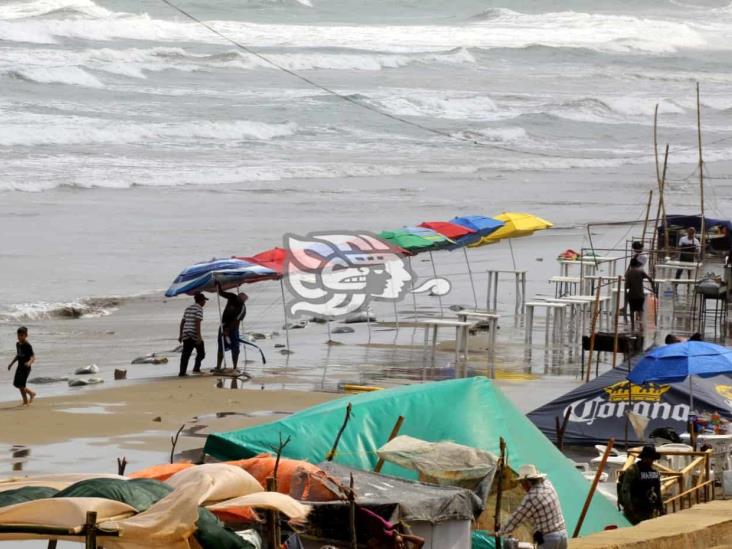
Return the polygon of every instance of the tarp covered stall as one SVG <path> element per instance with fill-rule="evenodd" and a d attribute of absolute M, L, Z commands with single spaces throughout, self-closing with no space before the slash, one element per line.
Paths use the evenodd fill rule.
<path fill-rule="evenodd" d="M 347 397 L 309 408 L 276 422 L 241 430 L 209 435 L 205 447 L 205 453 L 222 460 L 245 458 L 269 451 L 283 437 L 291 436 L 291 441 L 284 451 L 285 456 L 317 463 L 323 460 L 342 424 L 347 403 L 352 403 L 352 419 L 343 434 L 335 458 L 337 463 L 365 470 L 372 470 L 377 460 L 377 449 L 385 443 L 398 416 L 405 417 L 400 433 L 424 440 L 438 442 L 447 440 L 499 454 L 499 440 L 502 436 L 507 442 L 509 465 L 514 469 L 529 462 L 547 474 L 557 489 L 569 528 L 574 528 L 590 484 L 573 465 L 502 393 L 490 380 L 482 377 L 471 378 L 413 385 Z M 627 526 L 627 522 L 612 504 L 603 497 L 594 497 L 582 529 L 583 534 L 598 531 L 611 524 Z M 392 464 L 386 464 L 383 470 L 385 474 L 414 479 L 418 474 Z"/>
<path fill-rule="evenodd" d="M 343 484 L 348 485 L 352 474 L 356 499 L 356 504 L 377 514 L 390 523 L 395 524 L 401 521 L 408 525 L 412 533 L 425 539 L 424 549 L 469 549 L 471 545 L 470 538 L 471 522 L 478 514 L 482 508 L 482 502 L 470 491 L 462 488 L 432 485 L 350 468 L 333 463 L 324 462 L 318 466 Z M 327 522 L 334 523 L 341 522 L 333 519 L 334 504 L 325 504 L 330 513 L 324 513 L 323 517 Z M 310 520 L 317 527 L 318 503 Z M 347 528 L 347 521 L 339 528 Z M 348 507 L 342 503 L 340 507 Z"/>
<path fill-rule="evenodd" d="M 626 421 L 625 411 L 630 409 L 636 414 L 650 420 L 645 432 L 646 438 L 655 428 L 668 427 L 679 433 L 685 433 L 689 412 L 689 383 L 685 382 L 667 384 L 653 383 L 641 386 L 631 384 L 625 379 L 629 371 L 624 368 L 616 368 L 529 413 L 528 417 L 550 440 L 556 440 L 555 417 L 563 418 L 568 407 L 572 408 L 564 435 L 565 444 L 586 445 L 604 443 L 612 436 L 618 441 L 625 441 Z M 695 378 L 693 386 L 695 409 L 701 413 L 719 412 L 725 418 L 732 419 L 732 376 L 721 375 L 713 378 Z M 630 425 L 627 430 L 629 443 L 636 444 L 641 442 Z M 630 396 L 627 390 L 631 385 Z"/>

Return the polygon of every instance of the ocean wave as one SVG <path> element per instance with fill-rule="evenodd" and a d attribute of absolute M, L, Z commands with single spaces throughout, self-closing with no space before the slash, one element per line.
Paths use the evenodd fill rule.
<path fill-rule="evenodd" d="M 87 298 L 76 301 L 51 303 L 45 302 L 28 303 L 12 305 L 6 311 L 0 312 L 0 320 L 18 322 L 57 319 L 68 319 L 91 318 L 108 316 L 117 311 L 124 298 L 119 297 L 109 297 L 105 298 Z"/>
<path fill-rule="evenodd" d="M 267 24 L 238 21 L 214 20 L 205 22 L 236 41 L 261 48 L 277 47 L 300 48 L 345 48 L 396 53 L 446 50 L 457 46 L 465 48 L 523 48 L 533 45 L 552 47 L 586 48 L 606 52 L 665 54 L 686 49 L 702 49 L 711 45 L 728 51 L 732 46 L 727 38 L 732 31 L 732 21 L 710 15 L 709 20 L 679 20 L 566 11 L 549 13 L 529 14 L 503 9 L 492 13 L 490 20 L 476 20 L 458 25 L 319 25 Z M 153 18 L 146 14 L 114 13 L 106 17 L 8 20 L 0 24 L 0 39 L 44 43 L 51 37 L 104 41 L 122 39 L 152 41 L 159 43 L 194 42 L 221 45 L 220 38 L 201 26 L 193 23 Z"/>
<path fill-rule="evenodd" d="M 149 123 L 145 124 L 117 123 L 108 120 L 76 116 L 46 116 L 25 114 L 21 117 L 9 120 L 0 125 L 0 146 L 26 146 L 60 144 L 72 145 L 85 144 L 130 144 L 154 142 L 160 143 L 181 142 L 268 140 L 294 135 L 298 129 L 294 123 L 273 124 L 255 121 L 193 121 L 181 123 Z"/>
<path fill-rule="evenodd" d="M 33 83 L 74 85 L 91 88 L 103 88 L 104 84 L 95 77 L 82 69 L 72 66 L 64 67 L 32 67 L 8 69 L 0 73 L 3 76 Z"/>
<path fill-rule="evenodd" d="M 398 116 L 427 117 L 457 120 L 498 120 L 512 116 L 500 112 L 494 100 L 489 96 L 472 92 L 461 92 L 455 91 L 445 92 L 425 90 L 404 90 L 398 93 L 385 96 L 361 96 L 358 100 L 367 102 Z"/>
<path fill-rule="evenodd" d="M 107 48 L 76 50 L 31 48 L 26 49 L 15 48 L 7 51 L 0 61 L 0 71 L 4 65 L 24 79 L 32 82 L 73 84 L 89 87 L 103 87 L 102 82 L 84 71 L 98 71 L 145 80 L 147 72 L 157 72 L 172 70 L 184 72 L 203 71 L 214 69 L 238 69 L 242 70 L 275 69 L 273 65 L 254 55 L 233 50 L 211 55 L 196 54 L 183 48 L 155 47 L 150 49 L 135 48 L 119 49 Z M 370 71 L 399 68 L 413 64 L 446 64 L 450 65 L 475 63 L 474 57 L 465 49 L 458 48 L 442 52 L 428 52 L 402 55 L 344 51 L 335 53 L 314 51 L 272 54 L 268 56 L 273 62 L 290 70 L 300 71 L 316 69 Z"/>
<path fill-rule="evenodd" d="M 113 15 L 112 12 L 96 4 L 90 0 L 35 0 L 28 2 L 10 2 L 0 6 L 0 19 L 4 20 L 8 20 L 48 16 L 52 16 L 65 18 L 78 16 L 82 16 L 96 18 L 101 18 Z"/>

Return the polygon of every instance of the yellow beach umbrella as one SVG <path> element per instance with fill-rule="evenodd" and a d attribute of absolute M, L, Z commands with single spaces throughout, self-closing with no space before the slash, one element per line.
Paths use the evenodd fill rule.
<path fill-rule="evenodd" d="M 481 240 L 477 245 L 491 244 L 505 238 L 514 238 L 528 236 L 539 230 L 543 230 L 552 227 L 552 223 L 542 218 L 532 214 L 519 212 L 505 212 L 494 217 L 496 219 L 504 222 L 504 226 L 484 237 Z"/>

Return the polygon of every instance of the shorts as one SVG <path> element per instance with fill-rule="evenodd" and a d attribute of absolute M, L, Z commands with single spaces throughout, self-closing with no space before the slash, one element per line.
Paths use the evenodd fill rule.
<path fill-rule="evenodd" d="M 13 384 L 16 388 L 20 389 L 26 387 L 27 380 L 31 371 L 31 368 L 27 366 L 22 366 L 18 365 L 16 369 Z"/>
<path fill-rule="evenodd" d="M 631 312 L 643 312 L 644 308 L 645 297 L 641 298 L 629 298 L 628 301 L 629 307 Z"/>
<path fill-rule="evenodd" d="M 228 351 L 233 349 L 235 353 L 239 351 L 240 347 L 240 337 L 239 326 L 227 328 L 228 335 L 222 337 L 222 329 L 220 326 L 218 337 L 219 346 L 219 350 L 221 350 L 223 340 L 223 350 Z M 234 345 L 231 345 L 233 341 Z"/>

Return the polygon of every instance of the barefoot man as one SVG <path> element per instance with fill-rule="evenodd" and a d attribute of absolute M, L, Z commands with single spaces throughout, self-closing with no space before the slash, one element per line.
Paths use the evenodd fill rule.
<path fill-rule="evenodd" d="M 8 370 L 17 362 L 17 366 L 14 378 L 13 385 L 19 389 L 23 401 L 23 405 L 30 405 L 36 396 L 35 392 L 27 388 L 26 385 L 31 369 L 32 364 L 36 361 L 33 349 L 28 339 L 28 331 L 26 327 L 22 326 L 17 331 L 16 355 L 9 365 Z"/>

